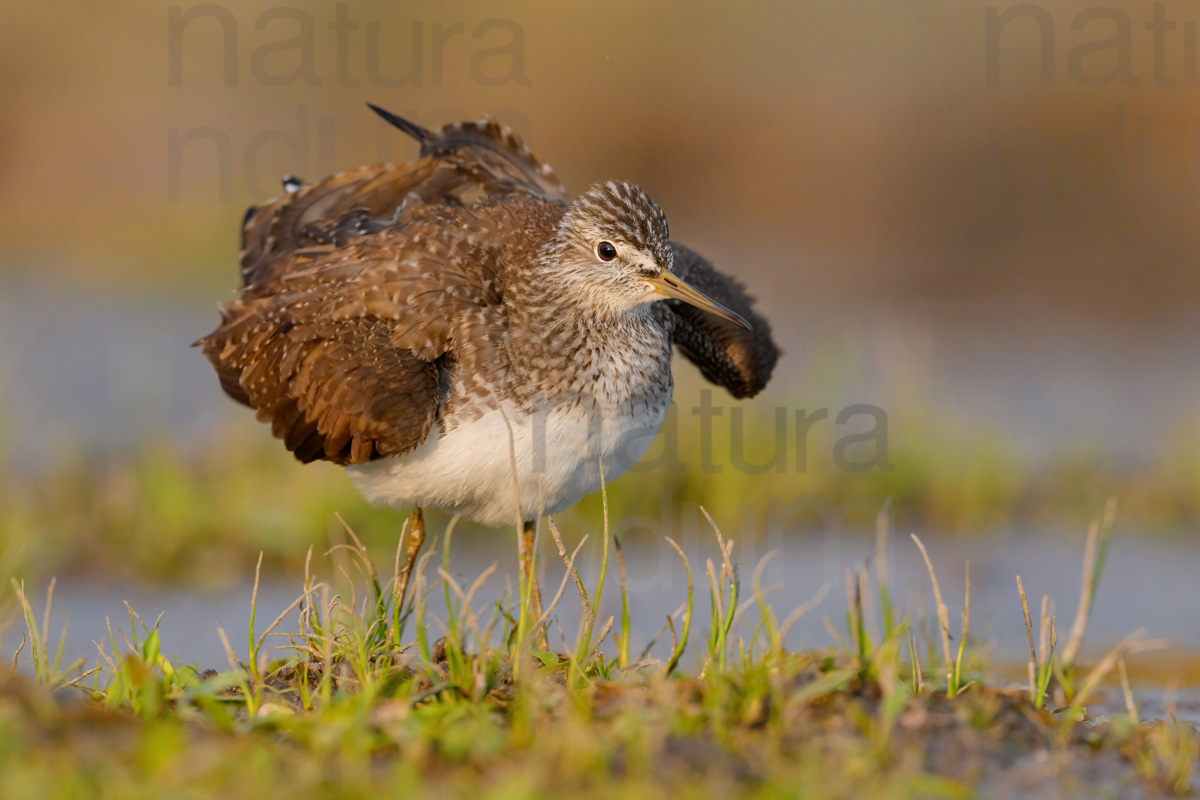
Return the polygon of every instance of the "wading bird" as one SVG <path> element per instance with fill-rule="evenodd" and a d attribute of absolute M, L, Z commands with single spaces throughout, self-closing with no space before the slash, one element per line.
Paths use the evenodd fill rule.
<path fill-rule="evenodd" d="M 372 503 L 414 507 L 397 596 L 401 606 L 424 532 L 421 508 L 438 507 L 491 526 L 515 524 L 524 531 L 518 546 L 530 587 L 534 523 L 569 506 L 622 473 L 642 456 L 665 416 L 672 397 L 671 355 L 673 346 L 737 398 L 752 396 L 766 385 L 779 353 L 744 289 L 698 254 L 671 240 L 663 211 L 638 187 L 617 181 L 598 184 L 571 200 L 549 166 L 538 161 L 511 130 L 493 121 L 451 123 L 433 132 L 371 105 L 383 118 L 421 143 L 416 163 L 364 166 L 312 183 L 286 177 L 283 195 L 247 211 L 242 228 L 241 295 L 223 307 L 219 327 L 199 342 L 228 395 L 251 408 L 301 462 L 324 460 L 343 465 L 364 497 Z M 530 602 L 540 616 L 535 589 Z"/>

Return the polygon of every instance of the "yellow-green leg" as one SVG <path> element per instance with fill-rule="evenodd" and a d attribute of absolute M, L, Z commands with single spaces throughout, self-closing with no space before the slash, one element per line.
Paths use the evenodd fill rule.
<path fill-rule="evenodd" d="M 522 533 L 521 560 L 521 568 L 528 588 L 530 617 L 535 622 L 542 617 L 542 608 L 540 592 L 535 569 L 534 549 L 535 545 L 535 521 L 526 521 Z M 539 640 L 544 643 L 544 635 L 539 636 Z"/>
<path fill-rule="evenodd" d="M 398 578 L 397 595 L 397 608 L 402 610 L 413 570 L 420 550 L 425 540 L 425 532 L 422 512 L 420 508 L 416 508 L 410 517 L 407 532 L 404 557 Z"/>

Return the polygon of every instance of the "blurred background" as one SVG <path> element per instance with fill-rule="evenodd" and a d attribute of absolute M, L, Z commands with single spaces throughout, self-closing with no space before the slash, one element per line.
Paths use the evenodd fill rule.
<path fill-rule="evenodd" d="M 75 614 L 71 647 L 83 648 L 124 599 L 175 624 L 163 641 L 188 661 L 220 653 L 212 622 L 244 630 L 246 586 L 259 551 L 281 607 L 295 594 L 306 549 L 325 549 L 343 517 L 388 564 L 401 517 L 366 507 L 334 466 L 297 466 L 247 410 L 228 402 L 192 341 L 210 331 L 237 284 L 238 229 L 245 207 L 277 193 L 283 174 L 314 178 L 369 162 L 416 157 L 416 147 L 365 109 L 368 100 L 428 125 L 491 114 L 515 127 L 574 193 L 609 177 L 639 182 L 667 212 L 673 235 L 742 279 L 759 298 L 786 354 L 769 391 L 748 404 L 711 396 L 723 410 L 704 439 L 703 382 L 689 365 L 678 366 L 677 413 L 643 468 L 610 487 L 652 633 L 683 591 L 661 534 L 680 536 L 700 561 L 716 552 L 698 504 L 737 542 L 744 574 L 772 547 L 784 604 L 805 599 L 874 552 L 875 518 L 889 498 L 899 582 L 924 580 L 907 533 L 925 536 L 950 592 L 970 557 L 978 600 L 1002 654 L 1020 659 L 1024 639 L 1011 575 L 1037 575 L 1064 615 L 1074 612 L 1085 529 L 1116 497 L 1115 540 L 1096 613 L 1097 646 L 1142 626 L 1187 650 L 1200 648 L 1197 523 L 1200 518 L 1200 225 L 1200 10 L 1188 2 L 1125 2 L 1117 9 L 1081 2 L 993 5 L 972 0 L 842 1 L 789 4 L 506 3 L 160 4 L 125 2 L 7 5 L 0 37 L 0 367 L 0 570 L 39 586 L 59 576 L 55 616 Z M 461 528 L 487 545 L 454 552 L 463 573 L 511 555 L 511 536 Z M 570 539 L 600 528 L 600 502 L 591 497 L 563 522 Z"/>

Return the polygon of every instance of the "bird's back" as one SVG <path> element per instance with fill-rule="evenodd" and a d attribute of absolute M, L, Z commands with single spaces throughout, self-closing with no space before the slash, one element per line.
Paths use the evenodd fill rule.
<path fill-rule="evenodd" d="M 318 245 L 343 246 L 354 240 L 442 210 L 466 207 L 483 198 L 531 198 L 564 208 L 569 198 L 551 168 L 536 159 L 511 129 L 489 119 L 473 122 L 457 122 L 432 132 L 404 121 L 405 131 L 417 137 L 422 144 L 421 157 L 414 163 L 383 163 L 347 170 L 311 184 L 293 176 L 283 179 L 284 193 L 247 211 L 243 224 L 240 263 L 244 286 L 270 282 L 289 266 L 288 253 Z"/>

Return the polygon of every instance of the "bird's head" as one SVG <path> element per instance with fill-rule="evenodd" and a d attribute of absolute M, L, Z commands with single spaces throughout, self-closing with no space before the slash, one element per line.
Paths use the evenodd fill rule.
<path fill-rule="evenodd" d="M 572 202 L 546 252 L 566 280 L 572 281 L 598 313 L 621 317 L 659 300 L 677 299 L 749 329 L 749 324 L 739 316 L 689 285 L 672 272 L 673 254 L 666 217 L 656 203 L 638 187 L 628 183 L 610 181 L 595 185 Z"/>

